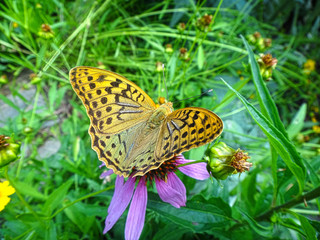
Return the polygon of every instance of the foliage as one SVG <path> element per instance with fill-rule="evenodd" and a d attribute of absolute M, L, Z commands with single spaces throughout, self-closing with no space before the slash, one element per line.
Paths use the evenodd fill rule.
<path fill-rule="evenodd" d="M 13 136 L 22 143 L 20 159 L 0 170 L 1 179 L 7 179 L 15 189 L 10 202 L 0 214 L 0 236 L 6 239 L 102 239 L 104 221 L 114 188 L 114 178 L 98 179 L 101 172 L 96 154 L 91 148 L 88 132 L 89 121 L 84 108 L 69 84 L 68 72 L 73 66 L 85 65 L 109 69 L 122 75 L 135 82 L 153 98 L 168 97 L 175 107 L 196 106 L 213 110 L 224 120 L 225 128 L 221 140 L 236 149 L 241 147 L 249 153 L 253 166 L 249 172 L 220 181 L 197 181 L 179 174 L 187 188 L 187 206 L 177 209 L 163 202 L 149 189 L 147 216 L 141 239 L 256 239 L 260 238 L 285 239 L 316 239 L 319 235 L 320 183 L 319 174 L 320 160 L 319 71 L 316 67 L 319 62 L 319 8 L 307 6 L 307 1 L 250 1 L 246 3 L 242 1 L 142 1 L 45 1 L 5 0 L 0 6 L 0 71 L 2 76 L 0 80 L 0 135 Z M 267 79 L 262 76 L 257 61 L 259 53 L 270 53 L 277 58 L 277 64 Z M 125 219 L 123 215 L 114 228 L 106 234 L 107 239 L 123 239 Z M 183 154 L 190 159 L 201 159 L 206 149 L 202 147 Z M 165 76 L 168 93 L 163 82 L 163 74 L 158 62 L 165 63 Z M 283 16 L 279 12 L 285 2 L 288 10 Z M 201 97 L 185 99 L 203 93 Z"/>

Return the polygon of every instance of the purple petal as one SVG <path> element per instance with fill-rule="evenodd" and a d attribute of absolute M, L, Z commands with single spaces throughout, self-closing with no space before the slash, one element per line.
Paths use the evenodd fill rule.
<path fill-rule="evenodd" d="M 144 178 L 141 178 L 139 183 L 136 189 L 131 203 L 126 221 L 125 234 L 125 238 L 128 239 L 139 239 L 140 236 L 144 226 L 146 209 L 147 203 L 147 189 L 146 184 Z"/>
<path fill-rule="evenodd" d="M 115 184 L 115 188 L 113 196 L 108 209 L 108 213 L 110 213 L 110 210 L 111 212 L 113 207 L 117 207 L 116 201 L 118 201 L 119 195 L 121 192 L 122 188 L 124 184 L 124 177 L 122 176 L 117 176 Z"/>
<path fill-rule="evenodd" d="M 113 170 L 111 169 L 107 171 L 102 173 L 100 176 L 100 179 L 106 178 L 106 177 L 111 175 L 112 173 L 113 175 Z"/>
<path fill-rule="evenodd" d="M 157 190 L 160 197 L 164 202 L 168 202 L 169 203 L 173 206 L 177 208 L 180 208 L 180 206 L 185 206 L 186 200 L 186 191 L 184 186 L 180 179 L 173 173 L 169 174 L 168 175 L 167 184 L 164 180 L 155 179 L 156 185 Z"/>
<path fill-rule="evenodd" d="M 181 167 L 178 168 L 181 172 L 188 176 L 198 180 L 204 180 L 210 177 L 210 176 L 206 168 L 207 163 L 200 162 L 202 163 L 197 163 L 188 165 Z M 176 158 L 176 162 L 178 165 L 191 162 L 195 161 L 193 160 L 187 160 L 182 157 L 181 158 L 180 155 Z"/>
<path fill-rule="evenodd" d="M 129 177 L 126 183 L 122 186 L 121 185 L 121 179 L 119 176 L 119 180 L 118 184 L 116 181 L 116 186 L 115 193 L 109 206 L 108 211 L 108 215 L 105 221 L 105 228 L 103 232 L 104 234 L 110 230 L 120 217 L 123 213 L 127 207 L 132 197 L 135 185 L 135 178 L 131 178 Z M 120 191 L 116 189 L 120 186 Z"/>
<path fill-rule="evenodd" d="M 177 190 L 177 191 L 181 193 L 181 194 L 184 198 L 184 202 L 186 202 L 186 189 L 183 183 L 175 173 L 171 173 L 171 172 L 167 174 L 167 182 L 172 188 Z"/>

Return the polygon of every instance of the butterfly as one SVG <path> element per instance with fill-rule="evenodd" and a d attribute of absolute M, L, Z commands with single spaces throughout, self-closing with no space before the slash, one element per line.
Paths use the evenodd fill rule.
<path fill-rule="evenodd" d="M 117 174 L 125 177 L 132 176 L 142 176 L 151 170 L 156 169 L 165 161 L 189 149 L 209 143 L 218 137 L 223 129 L 223 122 L 216 114 L 204 108 L 190 107 L 174 110 L 170 101 L 157 107 L 153 100 L 137 85 L 119 74 L 109 71 L 92 67 L 80 66 L 70 70 L 69 76 L 72 87 L 85 106 L 90 122 L 89 133 L 91 137 L 92 147 L 96 152 L 100 160 L 104 162 L 107 167 L 112 169 Z"/>

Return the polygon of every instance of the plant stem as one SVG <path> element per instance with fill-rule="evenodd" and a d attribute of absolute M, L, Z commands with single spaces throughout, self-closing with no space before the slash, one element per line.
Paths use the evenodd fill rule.
<path fill-rule="evenodd" d="M 283 209 L 288 209 L 300 203 L 302 203 L 305 201 L 311 200 L 320 196 L 320 186 L 318 186 L 318 187 L 307 193 L 303 195 L 297 197 L 283 204 L 270 209 L 270 210 L 262 214 L 256 218 L 255 219 L 259 221 L 262 220 L 267 219 L 275 212 L 279 211 Z"/>
<path fill-rule="evenodd" d="M 300 203 L 317 198 L 320 196 L 320 186 L 318 186 L 318 187 L 307 193 L 303 195 L 297 197 L 281 205 L 277 206 L 254 218 L 257 221 L 267 220 L 271 217 L 274 212 L 278 212 L 283 210 L 288 209 Z M 241 222 L 243 223 L 236 224 L 229 228 L 228 231 L 232 231 L 240 227 L 242 227 L 249 224 L 247 223 L 249 222 Z"/>

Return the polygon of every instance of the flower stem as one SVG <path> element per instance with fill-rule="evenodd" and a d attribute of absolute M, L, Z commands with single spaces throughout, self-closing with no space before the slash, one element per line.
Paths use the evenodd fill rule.
<path fill-rule="evenodd" d="M 178 168 L 181 167 L 189 165 L 203 162 L 207 163 L 207 161 L 205 160 L 194 160 L 196 161 L 191 161 L 187 163 L 181 164 L 177 166 Z"/>

